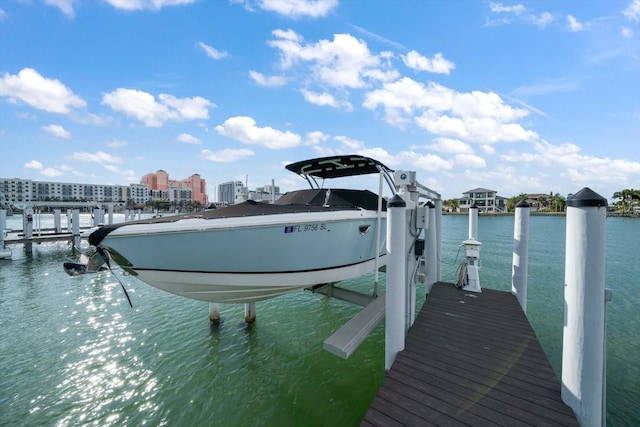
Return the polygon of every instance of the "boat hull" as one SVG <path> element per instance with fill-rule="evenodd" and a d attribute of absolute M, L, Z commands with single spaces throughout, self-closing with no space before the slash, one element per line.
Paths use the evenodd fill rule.
<path fill-rule="evenodd" d="M 107 235 L 99 245 L 109 250 L 116 262 L 143 281 L 162 290 L 188 298 L 212 302 L 253 302 L 277 296 L 295 290 L 319 284 L 342 281 L 368 273 L 383 265 L 385 261 L 386 220 L 382 219 L 379 245 L 376 251 L 376 212 L 362 210 L 316 212 L 219 219 L 187 219 L 168 224 L 133 224 L 120 227 Z"/>

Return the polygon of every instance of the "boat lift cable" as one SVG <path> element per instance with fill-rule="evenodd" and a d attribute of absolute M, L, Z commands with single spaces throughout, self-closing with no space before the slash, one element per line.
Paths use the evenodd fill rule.
<path fill-rule="evenodd" d="M 118 281 L 128 301 L 131 308 L 133 308 L 132 303 L 127 291 L 119 277 L 114 273 L 111 267 L 108 254 L 106 253 L 105 249 L 100 246 L 96 246 L 96 250 L 100 255 L 105 262 L 109 270 L 112 274 Z"/>

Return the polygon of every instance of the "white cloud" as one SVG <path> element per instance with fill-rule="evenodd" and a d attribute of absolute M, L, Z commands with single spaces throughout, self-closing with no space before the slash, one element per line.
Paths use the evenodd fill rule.
<path fill-rule="evenodd" d="M 578 32 L 582 31 L 586 29 L 586 24 L 580 22 L 573 16 L 568 14 L 567 19 L 567 23 L 568 29 L 572 32 Z"/>
<path fill-rule="evenodd" d="M 254 155 L 254 151 L 247 149 L 226 149 L 215 151 L 216 152 L 206 149 L 201 151 L 202 157 L 206 159 L 214 162 L 225 163 L 230 163 Z"/>
<path fill-rule="evenodd" d="M 634 34 L 634 31 L 630 28 L 626 27 L 622 26 L 624 27 L 621 27 L 621 33 L 623 37 L 628 38 L 632 38 Z"/>
<path fill-rule="evenodd" d="M 489 6 L 491 11 L 495 13 L 512 13 L 516 15 L 520 15 L 526 11 L 526 8 L 522 4 L 518 4 L 513 6 L 505 6 L 501 3 L 495 2 L 491 2 Z"/>
<path fill-rule="evenodd" d="M 304 144 L 309 146 L 316 145 L 323 142 L 327 141 L 330 137 L 331 136 L 327 135 L 320 131 L 315 131 L 311 132 L 308 132 L 305 139 Z"/>
<path fill-rule="evenodd" d="M 4 20 L 7 16 L 6 12 L 2 9 L 0 9 L 0 21 Z"/>
<path fill-rule="evenodd" d="M 66 130 L 62 126 L 58 125 L 48 125 L 41 128 L 45 131 L 55 136 L 60 138 L 67 139 L 71 138 L 71 133 Z"/>
<path fill-rule="evenodd" d="M 126 146 L 129 144 L 125 141 L 119 140 L 115 140 L 115 139 L 105 144 L 108 146 L 106 147 L 115 148 L 121 148 Z"/>
<path fill-rule="evenodd" d="M 142 122 L 149 127 L 160 127 L 167 121 L 185 121 L 209 118 L 208 107 L 216 107 L 213 103 L 203 97 L 179 98 L 166 94 L 159 94 L 157 102 L 154 96 L 146 92 L 132 89 L 120 88 L 112 92 L 103 95 L 102 103 L 110 106 L 113 110 L 121 112 Z"/>
<path fill-rule="evenodd" d="M 507 153 L 501 156 L 502 160 L 507 162 L 536 164 L 546 167 L 561 168 L 560 175 L 576 184 L 596 182 L 625 186 L 633 176 L 640 176 L 640 162 L 621 159 L 611 159 L 607 157 L 603 158 L 581 154 L 579 146 L 569 143 L 554 145 L 544 141 L 538 141 L 533 144 L 534 152 Z"/>
<path fill-rule="evenodd" d="M 301 144 L 301 137 L 298 135 L 289 131 L 285 132 L 268 127 L 261 128 L 256 126 L 256 122 L 253 118 L 244 116 L 238 116 L 227 119 L 222 125 L 215 126 L 215 129 L 219 134 L 236 140 L 246 144 L 257 144 L 273 149 L 280 149 L 294 147 Z"/>
<path fill-rule="evenodd" d="M 465 168 L 486 168 L 486 163 L 485 159 L 479 156 L 472 154 L 461 153 L 455 155 L 455 163 L 459 166 Z"/>
<path fill-rule="evenodd" d="M 73 5 L 76 0 L 44 0 L 44 3 L 57 8 L 69 17 L 74 17 L 74 12 Z"/>
<path fill-rule="evenodd" d="M 405 46 L 400 43 L 393 41 L 381 36 L 366 29 L 352 24 L 351 26 L 359 32 L 364 35 L 377 41 L 388 45 L 398 50 L 409 50 Z"/>
<path fill-rule="evenodd" d="M 133 11 L 134 10 L 142 10 L 147 9 L 154 10 L 158 10 L 164 7 L 182 5 L 194 3 L 197 0 L 102 0 L 105 2 L 118 9 Z"/>
<path fill-rule="evenodd" d="M 468 144 L 459 140 L 447 138 L 436 138 L 433 144 L 428 145 L 427 148 L 440 152 L 444 153 L 461 154 L 473 154 L 473 148 Z"/>
<path fill-rule="evenodd" d="M 182 133 L 176 137 L 177 141 L 189 144 L 202 144 L 201 140 L 189 134 L 185 133 Z"/>
<path fill-rule="evenodd" d="M 24 167 L 31 169 L 35 169 L 39 170 L 43 169 L 43 164 L 40 162 L 36 160 L 32 160 L 30 162 L 26 163 L 25 163 Z"/>
<path fill-rule="evenodd" d="M 338 0 L 258 0 L 258 6 L 264 10 L 274 12 L 292 18 L 309 17 L 314 18 L 326 16 L 338 5 Z"/>
<path fill-rule="evenodd" d="M 321 40 L 316 43 L 305 44 L 302 38 L 292 30 L 274 30 L 273 35 L 277 38 L 268 42 L 269 46 L 279 49 L 281 53 L 281 67 L 286 70 L 298 63 L 308 64 L 311 76 L 323 85 L 336 88 L 360 88 L 367 85 L 367 79 L 374 79 L 382 75 L 378 72 L 367 74 L 369 72 L 377 71 L 380 66 L 380 59 L 369 51 L 366 43 L 348 34 L 335 34 L 333 40 Z"/>
<path fill-rule="evenodd" d="M 437 136 L 484 144 L 502 142 L 525 141 L 535 140 L 538 136 L 535 132 L 524 129 L 517 121 L 529 114 L 528 110 L 514 108 L 508 105 L 495 93 L 475 91 L 467 93 L 461 93 L 432 82 L 426 86 L 409 78 L 404 78 L 392 83 L 386 84 L 380 89 L 369 92 L 365 97 L 364 107 L 373 110 L 380 107 L 384 110 L 386 122 L 401 127 L 411 122 Z"/>
<path fill-rule="evenodd" d="M 217 60 L 218 59 L 222 59 L 228 56 L 228 53 L 225 51 L 219 51 L 213 47 L 206 44 L 202 42 L 198 42 L 198 46 L 210 57 Z"/>
<path fill-rule="evenodd" d="M 407 67 L 417 70 L 450 75 L 451 70 L 455 68 L 455 64 L 449 61 L 443 57 L 442 53 L 438 53 L 431 59 L 421 55 L 413 49 L 406 55 L 401 55 L 403 61 Z"/>
<path fill-rule="evenodd" d="M 63 84 L 57 80 L 44 78 L 36 70 L 29 68 L 24 68 L 16 75 L 11 75 L 6 72 L 0 80 L 0 96 L 4 96 L 8 97 L 10 102 L 16 103 L 20 101 L 34 108 L 54 113 L 66 114 L 72 111 L 73 108 L 81 108 L 86 106 L 86 102 L 83 99 L 76 95 Z"/>
<path fill-rule="evenodd" d="M 554 18 L 552 14 L 548 12 L 543 12 L 540 16 L 536 16 L 532 15 L 531 18 L 531 22 L 532 22 L 537 26 L 541 28 L 545 28 L 553 22 Z"/>
<path fill-rule="evenodd" d="M 249 72 L 249 75 L 258 85 L 268 87 L 279 87 L 284 86 L 287 82 L 287 78 L 283 76 L 266 76 L 253 70 Z"/>
<path fill-rule="evenodd" d="M 454 163 L 452 160 L 446 159 L 434 154 L 429 154 L 421 155 L 417 153 L 409 152 L 404 152 L 400 155 L 405 158 L 408 164 L 418 169 L 433 172 L 450 170 L 454 167 Z"/>
<path fill-rule="evenodd" d="M 349 111 L 353 110 L 353 106 L 349 102 L 345 101 L 339 101 L 334 98 L 334 96 L 326 92 L 322 93 L 316 93 L 306 89 L 302 89 L 301 92 L 303 95 L 305 100 L 312 104 L 322 106 L 327 106 L 344 109 L 344 110 Z"/>
<path fill-rule="evenodd" d="M 640 0 L 631 0 L 629 4 L 625 10 L 623 12 L 624 16 L 628 19 L 631 20 L 636 21 L 640 20 Z"/>
<path fill-rule="evenodd" d="M 73 153 L 71 157 L 72 160 L 83 162 L 93 162 L 102 164 L 107 163 L 114 163 L 121 164 L 123 163 L 123 159 L 119 157 L 110 155 L 110 154 L 101 151 L 95 152 L 97 153 L 77 152 Z"/>
<path fill-rule="evenodd" d="M 121 169 L 117 166 L 110 164 L 105 164 L 107 165 L 103 165 L 103 168 L 113 174 L 117 174 L 122 176 L 130 182 L 132 182 L 136 180 L 136 175 L 134 171 L 130 169 L 126 169 L 126 170 Z"/>
<path fill-rule="evenodd" d="M 58 169 L 54 168 L 45 168 L 40 171 L 41 175 L 45 176 L 50 178 L 62 175 L 64 173 Z"/>

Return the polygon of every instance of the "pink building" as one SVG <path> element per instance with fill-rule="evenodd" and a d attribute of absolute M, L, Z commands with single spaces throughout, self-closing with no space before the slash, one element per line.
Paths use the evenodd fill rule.
<path fill-rule="evenodd" d="M 195 174 L 183 180 L 173 180 L 169 179 L 169 174 L 163 170 L 159 170 L 154 173 L 145 174 L 141 179 L 140 184 L 146 185 L 149 190 L 157 190 L 167 192 L 169 191 L 170 187 L 190 188 L 192 193 L 192 200 L 199 202 L 206 206 L 209 204 L 206 189 L 206 181 L 201 178 L 199 174 Z"/>

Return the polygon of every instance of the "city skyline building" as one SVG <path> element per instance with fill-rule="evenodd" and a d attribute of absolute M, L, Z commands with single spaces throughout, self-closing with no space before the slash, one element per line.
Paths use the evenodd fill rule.
<path fill-rule="evenodd" d="M 205 206 L 209 204 L 206 186 L 206 180 L 202 178 L 199 174 L 194 174 L 187 178 L 180 180 L 172 180 L 166 171 L 160 169 L 153 173 L 147 173 L 140 179 L 140 184 L 146 185 L 148 189 L 156 200 L 164 200 L 185 202 L 192 201 L 198 202 Z M 190 190 L 189 195 L 186 189 Z"/>

